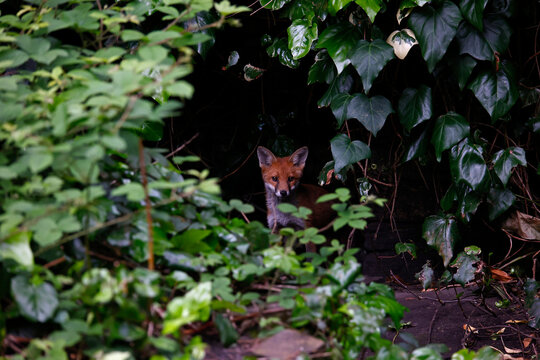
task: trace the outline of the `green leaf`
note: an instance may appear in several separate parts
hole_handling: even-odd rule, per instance
[[[333,16],[335,16],[338,11],[342,9],[354,0],[329,0],[328,3],[328,9],[329,13]]]
[[[308,84],[312,84],[316,82],[321,82],[329,84],[334,80],[337,74],[337,70],[334,64],[327,51],[328,50],[323,49],[315,55],[315,62],[311,67],[309,71],[308,78]]]
[[[0,68],[12,68],[17,67],[25,63],[30,57],[24,52],[20,50],[16,49],[9,50],[0,52]]]
[[[291,1],[292,0],[259,0],[260,5],[265,8],[268,9],[273,10],[277,10],[281,9],[284,5]]]
[[[205,321],[209,318],[211,309],[212,289],[211,282],[204,282],[200,283],[182,297],[176,297],[168,303],[163,324],[163,335],[174,333],[183,325],[197,321]]]
[[[44,282],[38,285],[34,284],[29,277],[22,275],[18,275],[11,279],[11,292],[20,311],[23,315],[31,320],[43,323],[50,319],[54,314],[58,305],[58,298],[56,290],[51,284]]]
[[[453,249],[454,245],[459,238],[459,232],[456,220],[452,217],[448,216],[443,217],[441,216],[433,215],[426,218],[423,225],[423,237],[429,245],[435,248],[443,259],[444,266],[447,267],[453,256]]]
[[[456,33],[459,24],[462,18],[459,8],[449,0],[445,0],[440,7],[435,7],[428,5],[419,8],[415,8],[409,19],[409,25],[415,34],[421,48],[423,56],[427,63],[430,73],[434,70],[435,66],[442,58],[446,52],[449,45]]]
[[[473,25],[479,30],[482,31],[483,27],[483,22],[482,24],[483,16],[483,12],[487,4],[488,0],[461,0],[459,4],[460,9],[462,14],[467,21]]]
[[[47,246],[54,243],[62,237],[62,232],[54,218],[46,217],[41,219],[35,224],[31,228],[34,232],[34,239],[39,245],[43,246]]]
[[[469,87],[473,92],[478,100],[490,115],[493,123],[507,113],[518,100],[519,94],[517,87],[517,80],[515,76],[515,70],[508,63],[501,62],[499,71],[488,70],[482,72],[470,83]]]
[[[377,77],[388,61],[394,58],[393,48],[384,41],[380,39],[377,39],[371,42],[364,40],[360,40],[350,52],[350,61],[362,79],[362,82],[365,92],[368,93],[374,81]]]
[[[141,40],[144,36],[144,34],[136,30],[127,29],[122,31],[122,35],[121,36],[122,40],[126,42],[130,41],[134,41]]]
[[[461,24],[458,30],[456,38],[460,49],[460,54],[468,54],[479,60],[495,61],[495,53],[503,53],[508,47],[512,31],[506,20],[501,16],[489,16],[484,19],[484,33],[478,30],[465,22]]]
[[[163,135],[163,123],[159,122],[151,121],[145,121],[142,126],[141,129],[141,133],[144,140],[151,141],[158,141],[162,139]]]
[[[455,260],[453,261],[451,266],[457,268],[457,270],[453,277],[456,282],[464,287],[468,282],[473,281],[476,270],[474,266],[480,259],[475,255],[469,254],[462,252],[457,255]]]
[[[340,172],[344,168],[349,165],[370,157],[371,156],[371,152],[368,146],[364,143],[358,140],[352,141],[346,134],[340,134],[331,139],[331,150],[335,163],[334,168],[335,172]]]
[[[337,96],[343,93],[348,93],[353,86],[354,80],[350,73],[349,68],[339,74],[330,84],[327,90],[318,102],[318,107],[324,107],[330,105],[334,100]]]
[[[469,123],[467,121],[463,116],[454,112],[448,112],[448,113],[439,117],[436,121],[431,140],[431,142],[435,148],[436,158],[440,163],[442,152],[450,148],[459,142],[465,137],[469,135],[470,129]]]
[[[490,189],[487,199],[488,206],[489,212],[489,220],[492,221],[502,214],[512,206],[516,198],[512,191],[508,189],[502,189],[495,187]]]
[[[350,95],[347,93],[340,93],[335,96],[332,100],[331,109],[337,121],[339,127],[341,127],[345,121],[352,117],[348,113],[348,107],[351,101],[354,97],[354,95]]]
[[[194,88],[191,84],[186,81],[182,80],[180,80],[166,87],[166,91],[171,95],[189,99],[190,98],[192,97],[194,92]]]
[[[215,317],[215,321],[220,337],[220,341],[223,345],[227,347],[236,342],[239,337],[239,335],[229,320],[221,314],[217,313]]]
[[[116,189],[112,190],[111,195],[116,196],[126,195],[128,200],[136,202],[142,201],[145,197],[144,190],[143,186],[139,183],[131,182],[133,183],[128,183],[120,186]]]
[[[383,126],[389,114],[393,113],[392,105],[389,100],[382,96],[377,95],[370,98],[363,94],[356,94],[350,101],[347,107],[347,117],[356,119],[361,123],[375,136],[376,136],[378,132]]]
[[[293,56],[288,46],[287,39],[283,38],[279,38],[274,41],[266,50],[268,55],[272,57],[276,57],[279,59],[280,63],[286,66],[294,69],[298,67],[299,63]]]
[[[214,4],[215,9],[222,15],[225,16],[232,14],[236,14],[242,12],[250,12],[251,10],[252,9],[246,6],[241,6],[233,5],[227,0],[225,0]]]
[[[426,153],[428,146],[429,142],[429,138],[427,129],[424,129],[416,139],[411,139],[411,140],[407,148],[406,154],[404,155],[403,162],[406,162],[422,156]]]
[[[310,50],[312,43],[316,39],[318,35],[318,31],[317,24],[303,19],[297,19],[290,25],[287,31],[288,35],[288,46],[292,54],[294,60],[296,60],[305,56]]]
[[[383,4],[382,0],[355,0],[355,1],[366,13],[373,23],[376,16],[379,12]]]
[[[244,71],[244,78],[247,82],[252,81],[261,77],[265,70],[251,65],[252,64],[246,64],[243,69]]]
[[[489,183],[489,177],[488,168],[484,160],[482,148],[479,145],[471,143],[468,139],[452,147],[450,154],[450,168],[453,178],[458,182],[463,182],[469,186],[474,190],[482,189]]]
[[[434,279],[434,272],[429,263],[429,262],[424,264],[421,271],[415,274],[416,279],[418,279],[422,285],[423,289],[427,290],[428,289],[432,286]]]
[[[416,245],[413,243],[407,243],[399,242],[395,244],[395,250],[397,255],[399,255],[403,253],[408,253],[414,258],[416,258]]]
[[[16,233],[8,237],[0,242],[0,260],[11,259],[23,266],[28,267],[32,266],[34,263],[34,259],[32,251],[30,247],[30,237],[31,233],[27,231]]]
[[[401,123],[407,132],[410,132],[412,128],[425,121],[430,119],[432,115],[432,94],[431,89],[425,85],[421,85],[418,89],[408,88],[404,90],[399,100],[398,107],[398,115]]]
[[[139,49],[138,53],[142,60],[150,61],[154,63],[158,63],[165,59],[168,54],[168,52],[164,47],[157,45],[153,46],[144,46]]]
[[[37,149],[29,154],[28,162],[30,170],[34,173],[38,173],[49,167],[53,162],[54,159],[52,154],[42,151],[41,152]]]
[[[19,35],[16,41],[20,48],[31,56],[36,55],[40,55],[45,53],[49,50],[51,46],[50,41],[45,38],[39,37],[32,37],[29,35]]]
[[[460,56],[450,62],[450,67],[451,65],[452,70],[456,76],[460,90],[463,90],[467,84],[469,78],[473,70],[476,66],[477,62],[475,59],[467,55],[463,55],[465,56]]]
[[[320,34],[318,42],[316,46],[318,48],[326,48],[329,54],[334,61],[339,75],[343,71],[346,66],[351,63],[349,56],[352,50],[356,48],[358,41],[362,39],[362,35],[358,28],[347,22],[339,22],[329,26]]]
[[[511,147],[506,149],[498,151],[494,156],[493,161],[493,168],[495,172],[503,184],[505,186],[506,186],[510,177],[513,168],[518,165],[526,166],[527,162],[525,156],[525,151],[520,147]]]

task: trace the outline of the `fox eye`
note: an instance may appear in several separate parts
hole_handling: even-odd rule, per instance
[[[277,182],[278,181],[278,177],[276,176],[272,176],[271,180],[272,178],[272,181]]]
[[[289,183],[290,182],[294,181],[294,177],[290,176],[288,178]]]

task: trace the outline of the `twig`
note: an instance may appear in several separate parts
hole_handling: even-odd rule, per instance
[[[151,206],[148,189],[148,181],[145,162],[144,155],[144,147],[142,138],[139,138],[139,158],[141,175],[145,198],[145,210],[148,229],[148,270],[154,270],[154,246],[153,229],[151,211]]]
[[[234,170],[231,173],[227,174],[218,180],[218,183],[233,175],[243,167],[252,156],[256,150],[259,144],[260,138],[259,136],[259,138],[253,149],[243,162]]]
[[[431,320],[430,323],[428,334],[428,339],[427,344],[431,344],[431,339],[433,327],[433,325],[435,321],[437,315],[441,307],[440,305],[435,311]]]
[[[173,151],[165,156],[167,158],[168,158],[174,155],[185,148],[188,145],[200,135],[199,133],[195,133],[190,139],[183,143],[183,144]]]

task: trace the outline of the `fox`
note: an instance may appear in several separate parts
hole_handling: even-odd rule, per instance
[[[335,217],[335,211],[331,208],[332,202],[316,203],[318,198],[328,192],[324,189],[315,185],[300,183],[308,155],[308,147],[302,147],[296,150],[292,155],[284,157],[277,157],[267,148],[259,145],[257,152],[260,167],[264,184],[267,209],[267,219],[268,227],[276,234],[282,227],[291,227],[298,231],[310,227],[322,228],[329,224]],[[312,211],[307,220],[300,219],[290,214],[281,212],[277,207],[280,203],[289,203],[298,207],[306,207]],[[305,249],[309,252],[316,252],[316,245],[308,242]]]

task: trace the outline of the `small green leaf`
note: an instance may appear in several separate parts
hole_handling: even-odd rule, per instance
[[[413,243],[407,243],[399,242],[395,244],[395,250],[397,255],[399,255],[403,253],[408,253],[414,258],[416,258],[416,245]]]
[[[459,4],[460,9],[462,14],[467,21],[473,25],[479,30],[481,31],[483,30],[483,26],[482,22],[483,18],[483,12],[487,4],[488,0],[461,0]]]
[[[463,116],[454,112],[448,112],[448,113],[439,117],[436,122],[431,139],[431,142],[435,148],[435,152],[437,161],[441,161],[442,152],[450,148],[459,142],[465,137],[469,135],[470,129],[469,123],[467,121]]]
[[[274,41],[266,50],[268,55],[272,57],[277,57],[281,64],[294,69],[299,66],[299,62],[294,58],[292,53],[288,46],[288,41],[284,38],[279,38]]]
[[[131,182],[133,183],[124,184],[113,190],[112,189],[111,195],[116,196],[126,195],[128,200],[136,202],[142,201],[145,197],[144,190],[143,186],[139,183]]]
[[[510,41],[511,29],[503,16],[487,16],[484,20],[484,33],[465,22],[460,25],[456,37],[460,50],[460,54],[468,54],[478,60],[482,60],[495,61],[495,53],[503,53],[508,47]]]
[[[373,23],[376,16],[379,12],[383,4],[382,0],[355,0],[355,1],[366,13]]]
[[[3,260],[7,259],[11,259],[17,262],[21,265],[27,267],[31,267],[34,263],[34,259],[32,251],[30,247],[30,237],[31,233],[27,231],[25,232],[19,232],[12,235],[3,240],[0,244],[0,259]]]
[[[525,156],[525,151],[520,147],[511,147],[506,149],[498,151],[494,156],[493,161],[493,168],[495,172],[503,184],[505,187],[510,179],[512,169],[518,165],[526,166],[527,162]]]
[[[221,15],[226,16],[232,14],[236,14],[242,12],[250,12],[251,10],[252,9],[246,6],[241,6],[233,5],[227,0],[225,0],[218,3],[214,3],[215,8]]]
[[[426,153],[429,143],[429,138],[427,129],[424,129],[417,138],[411,139],[409,144],[407,148],[406,154],[404,155],[403,162],[406,162],[418,158],[422,156]]]
[[[512,191],[508,189],[502,189],[494,187],[490,189],[487,199],[487,202],[489,206],[489,220],[492,221],[502,214],[512,206],[516,198]]]
[[[229,320],[221,314],[217,313],[215,317],[215,321],[220,337],[220,341],[223,345],[227,347],[236,342],[239,337],[239,335]]]
[[[250,64],[248,64],[244,66],[244,78],[247,82],[252,81],[261,77],[265,70],[254,66]]]
[[[321,107],[329,106],[334,100],[337,96],[343,93],[348,93],[353,86],[354,80],[350,73],[349,68],[339,74],[329,85],[328,89],[318,102],[318,106]]]
[[[418,89],[408,88],[404,90],[399,100],[398,107],[398,115],[401,123],[407,132],[410,132],[414,127],[423,122],[430,119],[432,115],[432,94],[431,89],[425,85],[421,85]]]
[[[211,282],[203,282],[200,283],[182,297],[176,297],[169,302],[166,309],[162,332],[164,335],[174,333],[183,325],[197,321],[205,321],[209,318],[211,309],[212,289]]]
[[[484,188],[490,182],[488,168],[483,157],[482,148],[478,145],[472,143],[467,139],[456,145],[451,149],[450,158],[450,168],[453,178],[458,182],[463,182],[469,186],[474,190],[478,190]]]
[[[453,249],[454,245],[459,238],[459,232],[456,220],[452,217],[448,216],[443,217],[434,215],[425,218],[423,226],[423,237],[429,245],[435,248],[443,259],[444,267],[448,266],[453,256]]]
[[[284,5],[291,1],[292,0],[259,0],[260,5],[265,8],[271,10],[277,10],[281,9]]]
[[[370,42],[365,40],[360,40],[354,47],[349,54],[350,61],[358,73],[361,77],[365,93],[368,93],[374,81],[377,77],[388,61],[394,58],[393,48],[384,41],[380,39],[375,40]]]
[[[43,323],[50,319],[54,314],[58,305],[58,298],[56,290],[51,284],[44,282],[38,285],[32,283],[31,279],[23,275],[18,275],[11,279],[11,291],[17,305],[22,314],[23,315],[31,320]]]
[[[312,84],[316,82],[321,82],[329,84],[334,80],[337,74],[337,70],[334,64],[327,51],[328,50],[323,49],[315,55],[315,62],[311,67],[309,71],[308,78],[308,84]]]
[[[354,0],[329,0],[328,3],[328,9],[329,13],[333,16],[335,16],[337,12],[345,7],[351,2]]]
[[[335,172],[338,172],[345,167],[349,165],[370,157],[371,156],[371,152],[368,146],[364,143],[358,140],[352,141],[346,134],[340,134],[331,139],[331,150],[335,163]]]
[[[288,35],[288,46],[292,54],[294,60],[296,60],[305,56],[310,51],[312,43],[316,39],[318,35],[318,31],[317,24],[303,19],[297,19],[292,22],[287,31]]]
[[[339,75],[343,71],[346,66],[351,63],[350,56],[351,51],[356,48],[358,41],[362,39],[362,35],[358,28],[347,22],[339,22],[329,26],[320,34],[318,42],[316,46],[318,48],[326,48],[329,54],[334,61]]]

